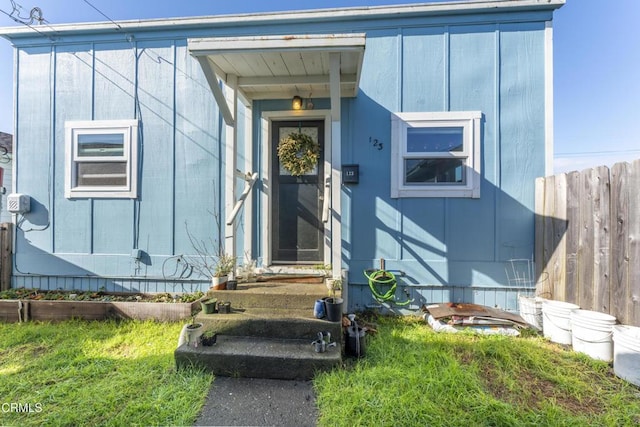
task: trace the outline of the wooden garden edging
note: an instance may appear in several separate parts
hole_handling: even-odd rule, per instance
[[[614,316],[623,324],[640,326],[640,159],[630,163],[617,163],[610,170],[606,166],[536,179],[536,225],[535,250],[536,274],[539,285],[538,294],[551,298],[577,304],[584,309],[600,311]]]
[[[176,321],[190,317],[200,306],[200,300],[188,303],[104,301],[34,300],[0,300],[0,321],[9,322],[30,321],[58,321],[76,318],[86,320],[104,320],[110,318],[167,321]]]

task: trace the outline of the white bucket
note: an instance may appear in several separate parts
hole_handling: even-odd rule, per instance
[[[519,315],[530,325],[539,330],[542,330],[542,306],[543,298],[523,295],[518,295]]]
[[[640,386],[640,327],[621,325],[615,325],[613,328],[614,354],[613,359],[613,366],[615,374],[619,377],[637,386]]]
[[[549,338],[553,342],[568,345],[572,343],[572,337],[570,321],[570,312],[580,308],[577,305],[565,302],[553,300],[544,300],[542,304],[543,322],[543,334],[545,338]]]
[[[594,311],[584,310],[573,310],[570,314],[570,318],[572,337],[572,346],[574,351],[584,353],[596,360],[611,361],[613,357],[612,326],[616,324],[616,317],[607,314]]]

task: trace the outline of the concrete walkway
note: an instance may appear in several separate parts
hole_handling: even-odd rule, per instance
[[[311,381],[299,381],[264,379],[219,377],[215,378],[202,411],[195,423],[196,426],[290,426],[294,427],[316,426],[317,414],[314,392]]]

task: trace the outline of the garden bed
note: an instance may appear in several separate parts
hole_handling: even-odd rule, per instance
[[[18,322],[31,320],[38,321],[57,321],[75,318],[86,320],[101,320],[112,318],[165,321],[175,321],[188,318],[199,309],[199,300],[203,295],[202,293],[182,294],[143,294],[69,291],[43,291],[21,288],[0,292],[0,321],[9,322]]]

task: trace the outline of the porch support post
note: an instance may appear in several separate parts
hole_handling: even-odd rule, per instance
[[[254,236],[253,221],[253,195],[251,192],[244,204],[244,252],[242,256],[242,263],[250,263],[253,258],[253,240]],[[255,171],[253,164],[253,111],[251,103],[248,102],[249,105],[245,105],[246,109],[245,119],[244,140],[244,171],[251,172]]]
[[[237,152],[237,139],[238,135],[237,128],[238,106],[237,76],[233,75],[229,75],[227,79],[227,85],[230,90],[227,93],[225,105],[232,114],[234,120],[232,125],[227,124],[225,136],[225,177],[224,181],[225,189],[225,216],[232,212],[235,206],[236,188]],[[225,231],[224,235],[225,241],[224,249],[225,253],[233,256],[237,256],[236,249],[235,225],[232,221],[230,225],[225,223]]]
[[[341,278],[342,262],[341,249],[342,245],[341,226],[341,116],[340,65],[340,52],[332,52],[329,54],[330,64],[330,87],[331,109],[331,256],[332,274],[334,278]],[[343,293],[344,303],[344,307],[347,307],[346,292],[346,288]]]

